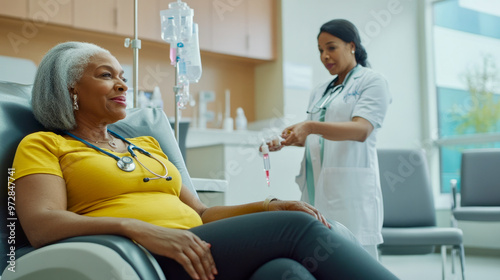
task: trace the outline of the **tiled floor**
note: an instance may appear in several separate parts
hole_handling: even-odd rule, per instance
[[[402,280],[442,280],[441,259],[441,254],[431,254],[429,255],[407,256],[381,256],[381,263],[387,267],[391,271]],[[488,256],[466,255],[465,260],[465,275],[467,280],[500,280],[500,256]],[[447,260],[446,280],[462,279],[460,272],[460,265],[458,257],[455,262],[457,273],[454,275],[451,274],[451,262],[449,254]]]

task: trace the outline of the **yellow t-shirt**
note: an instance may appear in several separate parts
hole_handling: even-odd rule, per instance
[[[202,224],[201,218],[194,210],[179,199],[182,183],[180,174],[176,167],[171,163],[161,149],[158,142],[152,137],[147,136],[128,139],[133,144],[151,153],[165,164],[172,180],[159,179],[143,182],[144,177],[157,177],[149,172],[134,159],[136,169],[130,173],[120,170],[115,159],[67,135],[59,135],[52,132],[36,132],[25,137],[18,146],[13,165],[16,179],[32,174],[50,174],[62,177],[66,181],[67,199],[67,210],[82,215],[100,217],[114,217],[133,218],[164,227],[186,229],[194,227]],[[161,175],[165,174],[165,169],[155,160],[136,151],[139,160],[148,168],[154,172]],[[115,153],[110,150],[103,149],[120,157],[131,155],[127,153]]]

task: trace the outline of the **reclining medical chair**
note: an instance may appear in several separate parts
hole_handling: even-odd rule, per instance
[[[2,224],[1,229],[0,261],[3,271],[1,280],[17,279],[22,280],[52,280],[56,279],[89,280],[103,279],[116,280],[160,280],[165,278],[155,259],[145,249],[125,237],[110,235],[101,235],[85,236],[70,238],[35,250],[29,245],[14,211],[15,201],[11,198],[8,205],[8,196],[15,194],[15,185],[10,185],[11,194],[7,192],[8,176],[18,144],[24,136],[30,133],[44,129],[35,119],[32,113],[30,104],[31,86],[0,81],[0,178],[2,189],[0,193],[0,219],[9,226]],[[111,126],[112,130],[126,137],[149,135],[155,137],[170,160],[180,171],[183,182],[192,192],[196,194],[176,141],[173,135],[170,124],[163,111],[158,109],[128,109],[127,118]]]

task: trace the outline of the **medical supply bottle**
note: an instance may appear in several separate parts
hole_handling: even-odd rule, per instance
[[[241,107],[238,107],[236,111],[236,118],[235,123],[236,121],[236,130],[246,130],[247,128],[247,120],[243,110]]]
[[[225,114],[223,124],[223,129],[226,131],[233,131],[234,127],[234,121],[232,117],[231,119],[230,112],[230,90],[228,89],[226,89],[225,94]]]
[[[156,86],[153,91],[151,98],[151,107],[154,108],[162,108],[163,110],[163,102],[160,90],[161,89],[157,86]]]
[[[138,98],[138,107],[141,108],[147,108],[151,107],[151,103],[149,98],[148,98],[144,92],[145,91],[139,91]]]

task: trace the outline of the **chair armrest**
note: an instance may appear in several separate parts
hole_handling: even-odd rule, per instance
[[[215,206],[226,205],[226,193],[228,186],[228,181],[224,180],[193,178],[191,180],[200,200],[204,204],[209,207]]]
[[[12,265],[7,266],[2,275],[2,279],[23,279],[22,275],[36,275],[37,279],[70,279],[77,280],[100,279],[155,280],[167,280],[156,260],[146,249],[125,237],[113,235],[92,235],[69,238],[35,250],[31,247],[23,247],[16,250],[16,259]]]
[[[458,227],[457,220],[454,214],[454,210],[456,209],[458,205],[457,204],[457,181],[456,179],[452,179],[451,178],[450,183],[452,194],[452,198],[451,213],[450,222],[451,226],[456,228]]]
[[[191,178],[194,188],[196,191],[217,192],[226,192],[228,187],[228,181],[226,180],[213,179],[199,178]]]
[[[457,181],[456,179],[452,179],[451,178],[450,183],[452,194],[452,200],[453,198],[452,206],[452,210],[456,208],[457,206]]]
[[[122,257],[135,271],[141,279],[162,280],[166,280],[163,273],[155,258],[144,248],[125,237],[114,235],[91,235],[89,236],[82,236],[70,238],[61,241],[58,243],[68,243],[77,242],[98,244],[110,248]]]
[[[134,268],[115,251],[108,247],[99,244],[83,242],[72,242],[68,243],[58,243],[46,246],[31,252],[15,260],[15,265],[6,267],[2,275],[2,280],[25,279],[37,279],[41,280],[56,279],[88,280],[93,279],[114,279],[143,280],[148,278],[140,278]]]

